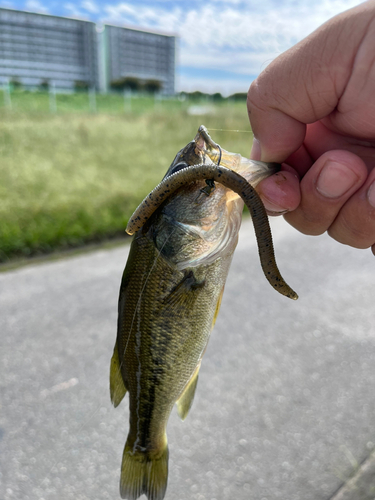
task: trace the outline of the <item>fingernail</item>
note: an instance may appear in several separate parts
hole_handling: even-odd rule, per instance
[[[250,155],[250,159],[257,161],[260,161],[261,159],[261,151],[260,142],[254,137],[251,151]]]
[[[331,161],[328,160],[321,171],[317,181],[316,188],[319,193],[328,198],[338,198],[343,195],[355,184],[358,179],[358,177],[351,169],[340,163]]]
[[[265,207],[269,215],[282,215],[288,212],[288,210],[273,203],[266,199],[267,198],[262,197],[262,200]]]
[[[371,206],[375,208],[375,182],[373,182],[370,186],[367,193],[368,200]]]

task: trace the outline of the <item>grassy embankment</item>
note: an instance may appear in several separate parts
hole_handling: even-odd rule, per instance
[[[213,112],[205,116],[190,116],[187,111],[190,103],[175,101],[156,102],[149,98],[132,99],[131,107],[121,96],[97,96],[97,113],[89,113],[88,95],[57,95],[57,114],[50,113],[48,94],[12,93],[12,110],[6,108],[0,91],[0,262],[5,262],[16,257],[33,255],[68,248],[123,235],[128,218],[141,200],[160,180],[179,149],[193,139],[199,125],[203,123],[209,128],[238,129],[249,130],[245,103],[212,105]],[[249,154],[252,134],[212,131],[213,138],[227,150]]]

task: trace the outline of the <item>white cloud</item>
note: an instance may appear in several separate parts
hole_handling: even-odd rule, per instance
[[[45,6],[38,0],[27,0],[27,2],[25,4],[26,9],[33,12],[44,13],[48,13],[49,11],[49,9]]]
[[[121,3],[117,5],[108,5],[104,7],[104,10],[107,14],[107,20],[116,23],[134,24],[138,26],[147,27],[167,31],[175,31],[178,26],[183,15],[183,12],[181,8],[166,9],[158,8],[152,8],[143,6],[140,8],[128,3]]]
[[[99,8],[96,4],[96,3],[91,0],[86,0],[81,3],[81,7],[87,11],[95,14],[99,12]]]
[[[87,19],[88,17],[87,13],[82,12],[74,3],[66,3],[65,5],[64,3],[64,8],[68,13],[69,16],[76,18],[83,19]]]
[[[278,4],[273,0],[225,0],[209,0],[201,3],[196,2],[170,5],[160,3],[156,6],[135,5],[129,2],[108,5],[103,9],[107,15],[105,21],[117,24],[135,25],[141,27],[179,34],[179,44],[178,63],[183,66],[229,71],[250,76],[259,73],[271,60],[310,33],[327,20],[336,14],[359,4],[357,0],[317,0],[313,2],[297,2],[293,0],[284,0]],[[202,85],[208,84],[210,80],[202,81]],[[227,80],[226,86],[232,85]]]
[[[261,48],[267,45],[277,49],[286,47],[305,36],[329,18],[342,11],[358,4],[357,0],[318,0],[312,4],[305,2],[296,3],[292,0],[285,0],[276,7],[272,0],[265,0],[260,3],[256,0],[241,2],[241,7],[236,7],[236,1],[222,3],[217,0],[212,0],[204,3],[197,8],[184,9],[177,7],[167,9],[159,7],[140,6],[125,2],[114,5],[107,5],[104,9],[112,21],[131,23],[179,33],[183,41],[187,42],[189,46],[200,46],[208,44],[212,46],[219,46]]]

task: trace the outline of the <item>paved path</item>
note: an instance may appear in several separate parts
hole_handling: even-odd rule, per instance
[[[301,296],[296,303],[274,293],[261,273],[250,222],[245,222],[227,285],[220,315],[203,362],[195,401],[189,417],[182,424],[174,411],[169,423],[170,473],[166,500],[277,500],[327,500],[336,494],[343,482],[353,474],[375,447],[375,379],[374,258],[369,250],[359,251],[336,244],[327,237],[311,238],[299,234],[279,219],[274,224],[276,254],[282,274]],[[32,266],[0,274],[0,500],[95,500],[118,498],[119,467],[127,431],[127,400],[115,410],[111,407],[108,391],[108,368],[115,337],[118,286],[129,247],[123,246],[50,263]]]

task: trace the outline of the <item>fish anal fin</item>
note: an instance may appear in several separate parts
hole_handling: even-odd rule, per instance
[[[178,400],[176,401],[178,414],[181,420],[185,420],[187,416],[192,405],[197,385],[200,366],[201,363],[199,363],[196,368],[192,376]]]
[[[177,307],[192,306],[198,296],[195,292],[203,288],[205,284],[205,280],[200,281],[195,278],[193,271],[189,270],[191,271],[186,272],[185,275],[179,283],[173,288],[168,296],[164,299],[164,303],[169,306],[173,307]]]
[[[114,408],[118,406],[124,397],[127,391],[122,377],[120,363],[119,358],[117,340],[116,342],[112,358],[111,357],[110,372],[110,395]]]

